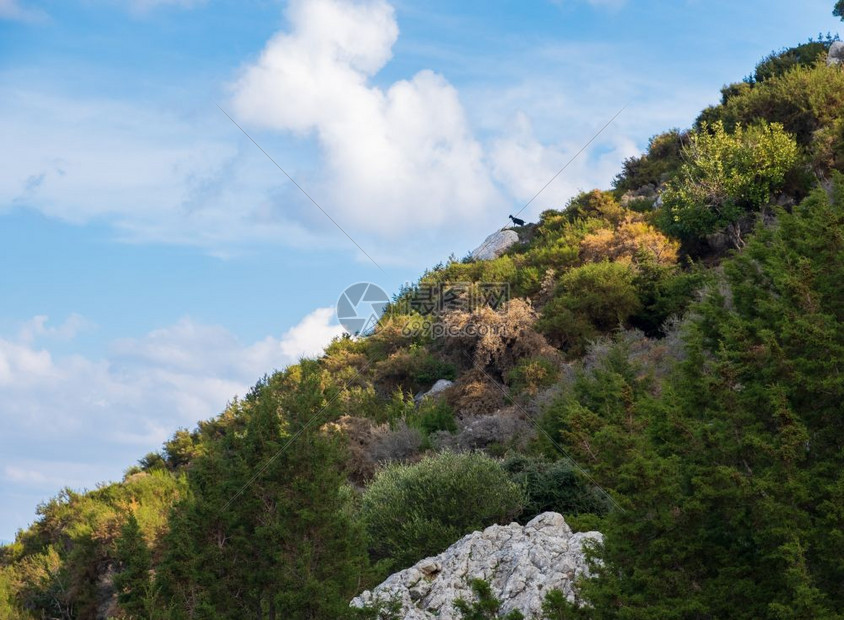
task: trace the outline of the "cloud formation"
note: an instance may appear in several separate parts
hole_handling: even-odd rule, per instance
[[[255,63],[247,67],[234,86],[233,102],[236,115],[251,125],[317,137],[324,153],[331,190],[330,201],[344,222],[365,219],[367,228],[386,235],[407,233],[423,220],[427,228],[470,219],[500,199],[485,165],[483,148],[472,134],[456,89],[441,75],[427,69],[383,88],[372,84],[372,77],[389,61],[399,31],[392,6],[382,0],[356,4],[334,0],[293,0],[286,11],[291,29],[273,36]]]
[[[638,76],[611,44],[556,43],[522,50],[507,58],[485,55],[465,60],[480,77],[463,83],[460,91],[440,73],[425,69],[405,79],[385,82],[382,70],[390,60],[399,34],[395,11],[385,0],[293,0],[287,7],[287,23],[238,74],[223,105],[307,192],[381,265],[400,263],[420,268],[453,252],[467,252],[529,200],[622,104],[641,93],[649,93],[649,108],[630,109],[524,213],[531,220],[544,208],[560,207],[576,190],[608,185],[622,160],[638,150],[631,139],[683,121],[682,109],[699,110],[699,97]],[[263,245],[353,252],[361,262],[367,259],[211,104],[146,104],[106,97],[80,98],[39,82],[33,74],[0,72],[0,83],[9,84],[0,103],[0,133],[11,147],[0,154],[0,210],[25,207],[71,223],[104,222],[123,242],[188,244],[225,257]],[[654,126],[643,130],[639,118]]]

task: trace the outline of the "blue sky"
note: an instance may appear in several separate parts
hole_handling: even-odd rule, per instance
[[[0,384],[0,541],[33,520],[35,506],[65,485],[80,489],[111,480],[177,429],[213,415],[265,373],[318,350],[339,330],[330,308],[348,284],[372,280],[390,291],[452,253],[462,257],[517,210],[625,103],[630,107],[522,215],[531,220],[544,208],[559,207],[577,190],[608,186],[624,158],[639,152],[659,130],[689,126],[701,108],[718,100],[720,85],[742,78],[767,52],[838,28],[830,0],[707,0],[426,0],[0,0]],[[379,264],[375,266],[249,142],[215,105],[230,113]]]

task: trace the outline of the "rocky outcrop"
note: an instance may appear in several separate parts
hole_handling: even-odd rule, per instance
[[[365,591],[350,603],[355,607],[371,606],[379,602],[400,601],[401,617],[407,620],[458,620],[453,604],[459,598],[472,601],[471,579],[483,579],[490,583],[493,593],[502,603],[502,613],[517,609],[528,618],[540,614],[542,603],[548,591],[555,589],[562,591],[570,600],[574,600],[573,586],[576,578],[589,574],[583,547],[588,543],[603,543],[600,532],[573,533],[560,514],[548,512],[538,516],[523,527],[515,523],[505,526],[491,526],[483,531],[469,534],[437,556],[425,559],[410,568],[394,574],[371,591]]]
[[[445,379],[438,379],[428,392],[417,394],[414,399],[418,403],[427,398],[436,396],[452,386],[454,384],[452,381]]]
[[[844,42],[840,41],[836,41],[832,43],[828,54],[827,63],[829,66],[835,65],[841,66],[840,65],[844,64]]]
[[[472,259],[479,260],[491,260],[500,256],[510,247],[519,242],[519,236],[516,231],[509,229],[505,229],[496,232],[486,238],[484,242],[470,254]]]

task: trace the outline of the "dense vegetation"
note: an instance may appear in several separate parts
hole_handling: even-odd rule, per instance
[[[844,605],[844,424],[844,84],[844,68],[826,65],[829,37],[769,55],[745,81],[725,87],[721,104],[705,110],[693,128],[654,137],[646,153],[626,162],[611,191],[588,191],[521,230],[522,242],[492,261],[452,260],[423,274],[418,286],[456,282],[509,284],[512,298],[505,308],[453,309],[441,317],[461,335],[439,338],[403,327],[420,325],[424,317],[408,303],[415,291],[401,291],[372,336],[336,339],[318,360],[306,360],[265,378],[217,417],[176,433],[158,453],[147,455],[118,482],[84,493],[67,490],[40,506],[36,522],[0,551],[0,618],[352,618],[348,599],[393,571],[446,548],[464,534],[497,522],[525,521],[545,510],[559,511],[576,528],[601,529],[606,538],[592,579],[580,583],[580,597],[591,605],[577,609],[553,592],[545,603],[547,618],[841,618]],[[476,600],[459,603],[465,618],[498,618],[498,603],[482,582],[475,582]],[[444,377],[455,383],[437,397],[413,398]]]

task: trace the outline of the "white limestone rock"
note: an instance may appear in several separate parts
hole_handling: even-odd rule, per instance
[[[844,64],[844,41],[834,41],[831,46],[828,54],[827,63],[829,66],[836,65],[840,65]]]
[[[589,574],[583,549],[586,543],[602,544],[603,538],[599,532],[573,533],[560,514],[548,512],[538,516],[523,527],[515,523],[505,526],[498,525],[467,535],[438,556],[424,559],[412,567],[394,574],[371,591],[366,591],[351,601],[352,607],[364,607],[379,601],[400,601],[402,618],[406,620],[459,620],[453,604],[458,598],[472,600],[471,579],[483,579],[490,583],[493,595],[501,601],[503,614],[517,609],[529,618],[540,613],[546,593],[554,589],[561,590],[570,600],[574,600],[573,584],[577,577]]]
[[[487,237],[483,243],[471,253],[471,258],[478,260],[492,260],[502,255],[511,246],[519,242],[519,236],[517,232],[511,229],[505,229],[496,232]]]
[[[450,387],[454,384],[452,381],[445,379],[439,379],[435,383],[427,392],[417,394],[414,399],[416,403],[421,403],[426,398],[436,396]]]

